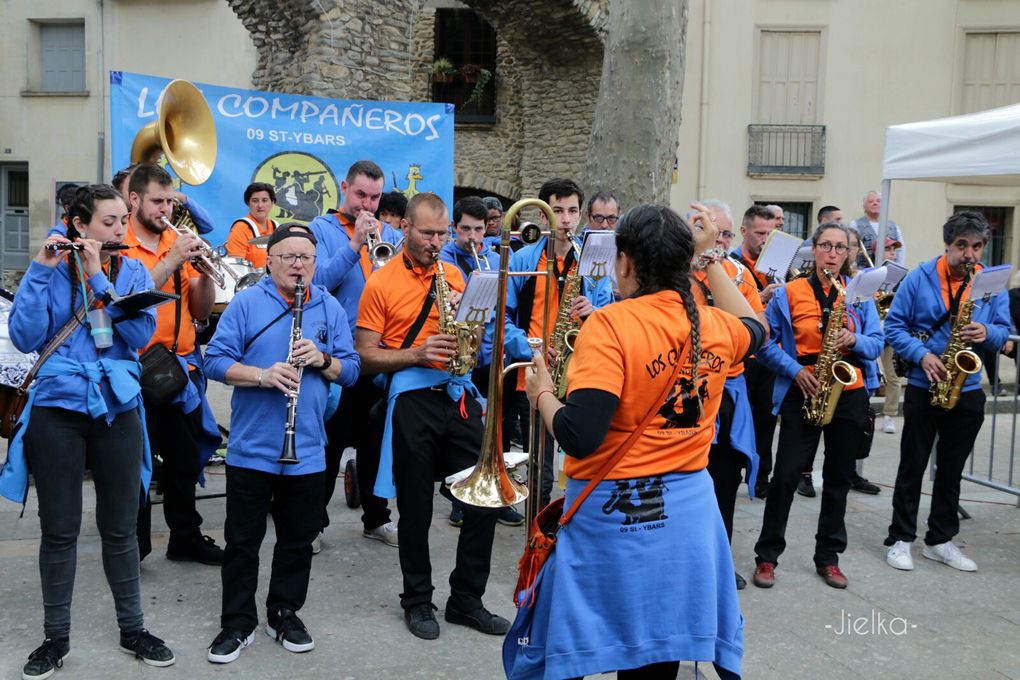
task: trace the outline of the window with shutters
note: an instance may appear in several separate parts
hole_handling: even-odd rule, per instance
[[[40,90],[44,92],[80,92],[85,90],[85,38],[84,23],[46,23],[40,24],[41,74]]]
[[[1020,102],[1020,32],[972,32],[965,35],[961,112],[970,113]]]
[[[757,71],[754,121],[748,126],[749,140],[748,175],[796,175],[819,176],[824,175],[825,127],[819,124],[818,105],[821,99],[822,49],[822,30],[783,30],[761,29],[758,36]]]

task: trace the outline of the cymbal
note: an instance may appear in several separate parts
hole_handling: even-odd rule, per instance
[[[246,242],[250,245],[267,245],[271,235],[264,235],[249,240]]]

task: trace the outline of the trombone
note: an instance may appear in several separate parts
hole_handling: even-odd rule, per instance
[[[481,453],[472,473],[464,479],[453,483],[450,488],[454,497],[470,505],[493,508],[509,506],[527,499],[526,520],[529,526],[539,510],[541,472],[545,454],[546,427],[537,411],[532,410],[529,430],[530,454],[528,461],[528,482],[527,487],[509,476],[504,465],[502,446],[503,385],[506,374],[515,369],[530,366],[532,362],[519,362],[503,368],[501,359],[504,354],[505,324],[500,321],[505,318],[508,281],[510,276],[546,276],[545,300],[551,299],[555,280],[554,266],[556,261],[553,236],[556,228],[556,218],[549,205],[537,198],[519,200],[505,213],[502,224],[496,313],[487,401],[488,406]],[[547,267],[545,271],[509,272],[511,226],[514,218],[521,210],[530,207],[537,207],[546,215],[549,225],[546,253]],[[543,317],[543,338],[528,339],[533,352],[544,352],[546,340],[552,330],[547,307]],[[531,237],[538,231],[537,241],[544,231],[535,224],[528,232]]]

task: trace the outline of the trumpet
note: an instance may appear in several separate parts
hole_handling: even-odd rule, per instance
[[[225,279],[214,262],[216,256],[209,245],[202,241],[202,254],[192,259],[192,265],[201,273],[210,277],[220,289],[225,288]],[[160,219],[163,224],[179,236],[183,235],[188,224],[191,220],[190,215],[185,207],[175,200],[173,216],[177,218],[176,224],[161,214]]]
[[[476,271],[489,270],[490,266],[488,259],[483,260],[479,257],[477,244],[474,239],[469,239],[469,244],[476,266]]]
[[[367,236],[367,244],[370,261],[374,267],[382,267],[392,259],[397,253],[398,246],[382,240],[376,232],[370,232]]]

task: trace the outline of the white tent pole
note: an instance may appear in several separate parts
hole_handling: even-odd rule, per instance
[[[881,187],[882,198],[881,203],[878,231],[876,237],[875,253],[873,259],[875,265],[879,266],[884,259],[885,239],[887,232],[887,225],[891,187],[891,179],[883,179]]]

